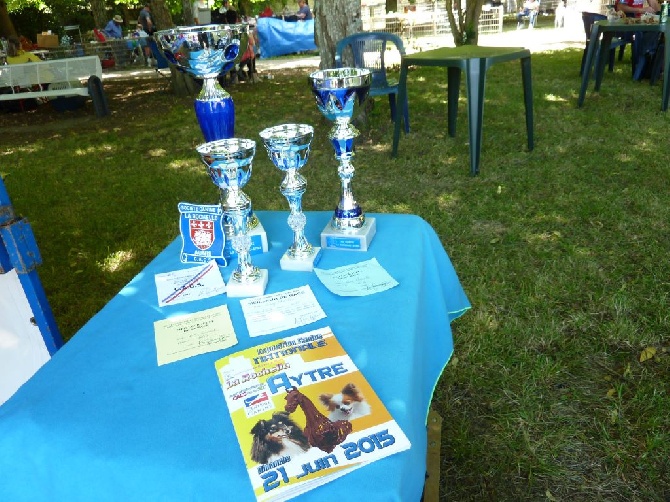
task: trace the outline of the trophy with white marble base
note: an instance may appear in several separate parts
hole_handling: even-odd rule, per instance
[[[372,79],[370,70],[355,68],[322,69],[309,75],[310,85],[319,109],[327,119],[336,122],[329,134],[339,165],[338,172],[341,182],[341,190],[340,199],[332,218],[321,234],[321,246],[325,248],[366,251],[376,231],[375,218],[366,218],[362,209],[355,199],[352,188],[352,180],[355,169],[351,162],[354,155],[354,138],[360,133],[350,122],[353,114],[355,101],[362,105],[367,96]]]
[[[313,136],[313,127],[305,124],[285,124],[264,129],[260,134],[270,159],[276,167],[284,172],[285,176],[280,186],[280,191],[288,201],[290,209],[288,224],[294,234],[293,243],[284,254],[280,261],[280,265],[283,270],[300,271],[312,271],[317,262],[321,248],[312,246],[305,237],[304,229],[306,224],[306,217],[302,210],[302,198],[307,186],[306,179],[298,172],[306,164],[310,151],[310,146]]]
[[[237,255],[237,265],[227,285],[227,293],[229,297],[246,297],[263,295],[268,281],[268,271],[252,265],[250,250],[251,246],[251,238],[248,233],[248,219],[250,212],[251,202],[242,189],[248,181],[251,175],[256,143],[248,139],[231,138],[200,144],[197,149],[212,181],[220,190],[224,224],[230,228],[232,245]]]

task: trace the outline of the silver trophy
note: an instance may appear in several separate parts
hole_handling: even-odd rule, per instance
[[[351,162],[354,155],[354,138],[359,134],[357,129],[350,123],[356,100],[360,105],[366,99],[372,79],[370,70],[355,68],[322,69],[309,75],[309,81],[319,109],[327,119],[336,122],[328,135],[339,163],[338,172],[341,182],[341,190],[340,199],[331,221],[321,234],[321,246],[327,248],[346,249],[366,251],[376,230],[374,218],[366,218],[362,209],[355,199],[352,188],[352,180],[355,169]]]
[[[206,142],[234,137],[235,112],[232,97],[218,83],[217,76],[232,69],[246,49],[248,41],[248,24],[235,24],[233,25],[211,25],[180,27],[159,31],[154,34],[159,49],[170,63],[195,77],[203,79],[203,86],[194,104],[197,119]],[[250,206],[248,218],[248,230],[252,233],[253,249],[263,252],[268,250],[266,233]],[[234,256],[234,251],[229,244],[232,238],[231,228],[223,226],[227,242],[223,257],[229,260]]]
[[[248,24],[234,24],[232,25],[210,25],[178,27],[160,31],[154,34],[159,49],[170,63],[197,78],[203,78],[202,88],[194,104],[195,112],[206,142],[234,137],[235,112],[232,97],[218,83],[217,77],[232,69],[246,49],[248,42]]]
[[[252,265],[250,250],[251,246],[251,238],[248,232],[248,220],[251,204],[250,200],[242,190],[251,176],[253,159],[255,154],[256,143],[250,139],[229,138],[202,144],[196,147],[212,181],[220,189],[224,226],[231,228],[232,246],[237,255],[237,265],[230,278],[227,288],[228,297],[237,297],[258,296],[263,294],[268,281],[268,271]]]
[[[310,146],[313,136],[313,127],[305,124],[285,124],[264,129],[260,134],[270,159],[276,167],[284,172],[285,176],[280,185],[280,191],[288,201],[290,209],[288,224],[293,231],[293,243],[284,254],[280,261],[281,268],[285,270],[312,271],[319,255],[320,248],[312,246],[305,236],[306,217],[302,210],[302,197],[306,190],[307,184],[305,178],[298,172],[307,162],[310,151]]]

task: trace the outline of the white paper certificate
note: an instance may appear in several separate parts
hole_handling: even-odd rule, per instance
[[[215,261],[209,261],[206,265],[154,275],[157,289],[158,303],[160,307],[211,297],[226,292],[226,286]]]
[[[250,337],[254,337],[273,333],[308,324],[327,317],[322,309],[309,286],[303,286],[296,288],[272,294],[240,300]]]
[[[332,292],[340,296],[365,296],[384,291],[398,285],[398,283],[378,262],[375,257],[369,260],[350,265],[327,270],[315,268],[314,270],[317,276],[326,287]]]
[[[225,305],[190,314],[154,322],[155,337],[158,366],[166,364],[197,355],[224,349],[236,344],[237,340],[227,306]]]

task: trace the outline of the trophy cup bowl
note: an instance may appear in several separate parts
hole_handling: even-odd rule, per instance
[[[234,24],[232,25],[208,25],[180,27],[159,31],[154,34],[159,49],[170,63],[195,77],[204,79],[202,88],[195,101],[194,108],[202,132],[207,142],[234,137],[235,112],[232,96],[220,86],[217,79],[218,75],[231,69],[245,51],[248,43],[248,24]]]
[[[358,135],[358,131],[351,123],[355,103],[362,104],[368,95],[372,79],[371,70],[356,68],[322,69],[309,74],[309,83],[319,109],[326,118],[335,123],[328,135],[339,163],[338,172],[341,182],[340,199],[330,223],[322,233],[321,238],[322,247],[365,251],[376,230],[374,218],[366,219],[362,209],[354,197],[352,183],[355,170],[351,162],[354,155],[354,138]]]
[[[284,254],[280,261],[281,268],[285,270],[312,271],[319,255],[320,248],[312,246],[305,237],[304,230],[306,223],[306,217],[302,210],[302,198],[307,186],[306,180],[299,172],[307,162],[313,137],[313,127],[305,124],[285,124],[267,128],[259,132],[270,159],[276,167],[286,174],[280,185],[280,191],[288,201],[290,209],[288,224],[293,231],[293,243]]]
[[[248,233],[248,219],[251,212],[251,201],[242,190],[251,177],[253,160],[255,153],[256,144],[252,139],[229,138],[205,143],[196,147],[212,181],[220,190],[225,234],[230,237],[233,248],[237,254],[237,265],[230,278],[227,288],[228,297],[254,296],[263,295],[268,279],[267,271],[252,265],[250,250],[251,246],[251,238]]]

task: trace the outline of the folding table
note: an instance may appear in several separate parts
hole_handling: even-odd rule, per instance
[[[115,500],[134,501],[233,500],[243,502],[255,499],[213,363],[223,356],[273,339],[272,335],[250,338],[238,299],[224,295],[159,308],[154,274],[190,267],[178,261],[182,242],[178,238],[163,251],[46,363],[0,410],[0,500]],[[252,257],[255,264],[269,270],[268,294],[309,284],[327,318],[273,335],[278,338],[329,326],[412,443],[412,448],[363,467],[295,499],[299,501],[337,500],[340,494],[369,501],[420,501],[426,470],[426,420],[432,392],[453,351],[451,322],[471,306],[439,238],[428,224],[418,216],[375,214],[378,231],[367,252],[324,250],[319,266],[328,269],[375,258],[400,285],[380,293],[359,297],[338,296],[327,290],[314,273],[282,271],[278,261],[294,237],[284,212],[256,212],[267,231],[270,251]],[[169,317],[203,310],[226,304],[239,342],[235,346],[158,367],[153,322]],[[318,243],[318,236],[333,213],[307,212],[306,237]],[[224,280],[231,274],[230,267],[221,269]]]
[[[594,91],[599,91],[602,83],[606,59],[601,55],[609,53],[612,40],[615,33],[632,32],[652,32],[664,34],[664,74],[661,101],[661,111],[667,111],[670,94],[670,81],[667,77],[670,72],[670,23],[654,24],[639,23],[627,24],[620,22],[598,21],[593,24],[590,40],[587,51],[578,101],[578,108],[583,105],[591,73],[591,69],[595,62],[595,80]],[[596,54],[600,55],[596,59]],[[602,43],[600,40],[602,34]]]
[[[482,127],[485,86],[487,70],[494,64],[520,59],[526,117],[528,151],[534,150],[533,128],[533,104],[531,70],[531,54],[528,49],[520,48],[492,47],[472,46],[468,45],[452,48],[440,48],[404,56],[401,63],[398,102],[403,103],[407,95],[407,75],[409,66],[431,66],[446,67],[448,71],[448,131],[450,136],[455,137],[461,71],[465,71],[466,81],[470,147],[470,172],[473,177],[478,174],[481,154]],[[397,155],[401,124],[401,114],[397,114],[395,119],[392,152],[392,157]]]

